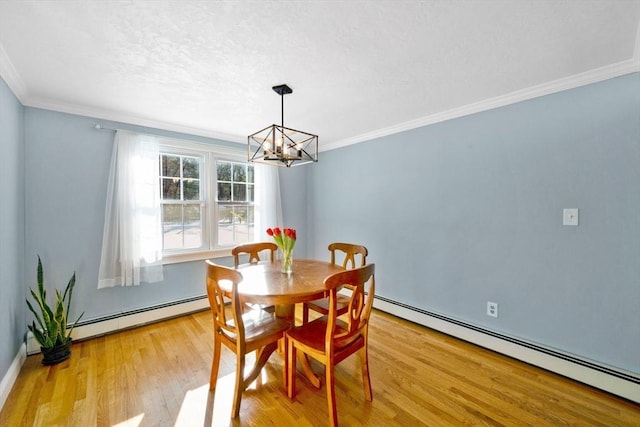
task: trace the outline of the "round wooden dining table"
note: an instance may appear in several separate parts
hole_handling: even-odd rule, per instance
[[[245,264],[238,266],[237,270],[242,273],[243,279],[238,288],[239,297],[248,302],[253,303],[290,307],[297,303],[308,302],[325,296],[326,292],[323,281],[327,276],[344,270],[341,266],[322,261],[303,259],[295,259],[293,266],[293,272],[289,274],[281,272],[281,264],[277,262],[263,262],[251,264]],[[278,316],[294,318],[288,309],[280,310]]]
[[[236,268],[243,275],[243,280],[238,286],[238,294],[243,301],[260,304],[275,305],[276,309],[276,316],[289,319],[293,326],[295,314],[295,304],[311,301],[326,296],[326,290],[324,286],[324,280],[327,276],[344,270],[342,266],[322,261],[303,259],[295,259],[293,263],[293,273],[281,273],[281,262],[262,262],[250,264],[242,264]],[[275,349],[275,346],[267,346],[260,352],[250,377],[257,375]],[[305,375],[316,388],[320,388],[320,379],[313,373],[307,359],[301,359],[300,367]],[[222,282],[221,286],[224,290],[225,286]]]

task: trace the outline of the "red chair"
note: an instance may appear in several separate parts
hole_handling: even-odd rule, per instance
[[[372,392],[368,364],[368,327],[375,289],[375,264],[370,264],[365,266],[333,274],[323,281],[329,293],[329,314],[285,332],[287,352],[288,396],[292,400],[296,391],[296,361],[297,351],[301,351],[310,357],[325,365],[326,387],[330,426],[338,426],[338,421],[335,391],[335,365],[358,351],[360,355],[364,392],[366,401],[372,401]],[[347,321],[338,320],[337,308],[338,290],[342,285],[349,285],[352,289],[347,311]]]

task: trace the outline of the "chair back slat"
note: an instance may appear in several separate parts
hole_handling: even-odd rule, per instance
[[[235,246],[232,250],[232,254],[234,258],[235,267],[237,268],[240,264],[240,254],[248,254],[248,263],[256,263],[261,261],[260,252],[265,251],[269,251],[270,261],[274,263],[275,257],[275,253],[278,247],[274,242],[255,242],[253,243],[246,243]]]
[[[375,264],[371,264],[333,274],[324,280],[325,286],[329,292],[329,310],[325,340],[326,351],[330,353],[353,342],[361,336],[366,336],[369,319],[372,307],[375,290]],[[337,301],[338,291],[341,286],[347,286],[352,289],[347,320],[347,327],[344,332],[336,333],[337,319],[338,315],[337,308]]]
[[[207,260],[207,294],[213,316],[214,330],[231,340],[237,341],[240,346],[244,341],[245,334],[244,325],[242,318],[242,305],[239,301],[237,286],[242,282],[243,277],[239,271],[226,267],[215,264]],[[228,318],[225,308],[225,303],[228,298],[231,302],[231,318]],[[231,291],[225,291],[219,284],[223,281],[229,281],[231,284]]]
[[[331,260],[331,264],[337,264],[336,260],[337,258],[337,252],[341,252],[344,256],[342,264],[342,267],[346,269],[351,269],[357,266],[362,266],[366,265],[366,258],[368,254],[368,251],[366,247],[361,245],[348,243],[335,242],[328,245],[328,249],[330,252]],[[360,259],[360,264],[355,261],[358,256]]]

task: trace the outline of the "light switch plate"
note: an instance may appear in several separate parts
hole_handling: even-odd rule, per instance
[[[566,208],[564,209],[563,210],[563,225],[568,226],[578,226],[579,222],[578,223],[579,212],[578,208]]]

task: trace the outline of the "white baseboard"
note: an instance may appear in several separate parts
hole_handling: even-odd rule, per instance
[[[78,341],[125,329],[143,325],[209,308],[209,303],[207,297],[160,306],[123,314],[103,319],[97,319],[93,321],[84,323],[75,327],[72,333],[72,339]],[[27,355],[35,354],[40,352],[39,344],[35,340],[30,331],[27,335]]]
[[[640,404],[640,378],[634,373],[625,372],[620,376],[605,372],[614,370],[608,367],[604,367],[600,370],[569,360],[572,358],[577,360],[576,356],[559,357],[536,349],[535,347],[543,348],[538,344],[524,345],[485,333],[433,316],[396,304],[376,298],[374,302],[374,307],[380,310],[422,325],[500,353],[570,378],[635,402]],[[623,375],[638,381],[623,379]],[[553,350],[553,353],[561,354],[558,350]],[[589,362],[594,366],[594,362]]]
[[[22,367],[26,360],[27,353],[26,350],[26,345],[23,343],[20,347],[18,352],[5,375],[0,383],[0,411],[1,411],[6,401]]]

